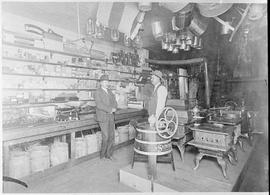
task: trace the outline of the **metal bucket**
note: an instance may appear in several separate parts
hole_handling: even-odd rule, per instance
[[[134,151],[140,154],[147,155],[147,156],[152,155],[163,155],[168,154],[172,152],[172,148],[171,139],[164,139],[159,136],[157,132],[157,131],[152,129],[149,124],[144,124],[144,125],[137,127],[136,128],[136,135],[134,145]]]
[[[201,36],[206,30],[208,25],[209,19],[202,16],[198,13],[194,11],[193,13],[193,17],[188,28],[194,35],[199,36]]]
[[[191,22],[192,16],[193,4],[189,4],[182,9],[183,10],[178,11],[175,15],[175,26],[179,28],[179,30],[181,30],[189,26]]]
[[[164,34],[162,25],[161,21],[154,21],[152,24],[152,31],[153,35],[156,40],[161,40],[163,36],[163,34]]]

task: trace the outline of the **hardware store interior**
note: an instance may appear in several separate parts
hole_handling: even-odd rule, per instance
[[[176,2],[142,2],[24,2],[2,1],[2,152],[2,192],[11,193],[80,193],[187,192],[269,192],[268,145],[268,68],[267,3],[224,3]]]

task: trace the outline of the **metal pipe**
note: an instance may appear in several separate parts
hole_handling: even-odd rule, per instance
[[[193,58],[195,59],[181,60],[157,60],[149,59],[145,59],[145,62],[152,64],[159,65],[183,65],[194,64],[198,64],[204,62],[204,58]]]
[[[208,68],[207,61],[205,58],[204,62],[205,70],[204,69],[205,79],[205,91],[206,105],[208,109],[210,106],[210,94],[209,81]]]

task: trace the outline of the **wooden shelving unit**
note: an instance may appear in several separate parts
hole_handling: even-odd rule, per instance
[[[87,69],[92,70],[98,70],[113,71],[117,71],[121,73],[131,74],[134,75],[138,75],[138,73],[133,73],[124,71],[120,71],[112,69],[110,69],[99,67],[90,67],[78,65],[67,64],[61,63],[57,63],[44,61],[32,60],[19,58],[7,57],[2,57],[3,60],[17,61],[33,63],[43,64],[50,65],[56,65],[64,67],[77,68]],[[112,63],[106,63],[108,64],[115,65]],[[120,65],[118,64],[117,64],[118,66]],[[125,66],[127,66],[126,64]],[[132,67],[134,67],[133,65]]]
[[[28,91],[38,91],[42,91],[37,93],[43,95],[41,92],[45,91],[49,94],[51,100],[54,96],[54,92],[68,91],[77,92],[84,91],[88,92],[97,90],[95,89],[97,78],[88,78],[86,71],[91,70],[97,70],[108,71],[108,74],[113,71],[131,75],[133,80],[135,75],[139,75],[137,71],[138,66],[128,66],[132,68],[119,69],[122,64],[115,64],[104,59],[97,59],[85,54],[74,53],[30,46],[21,44],[2,41],[3,48],[8,49],[3,54],[3,65],[14,61],[19,70],[16,69],[11,71],[3,69],[3,76],[13,81],[13,75],[16,79],[9,85],[2,88],[3,92],[9,92],[8,98],[11,97],[15,91],[15,97],[25,91],[29,95]],[[58,136],[66,140],[68,134],[70,144],[69,148],[71,154],[68,162],[61,166],[69,165],[76,163],[93,156],[99,156],[98,152],[76,160],[74,156],[75,146],[75,133],[79,131],[91,130],[98,127],[94,114],[90,114],[89,118],[75,121],[59,122],[53,121],[48,124],[37,124],[37,126],[30,126],[24,127],[18,126],[10,128],[3,128],[3,154],[4,158],[3,162],[4,172],[8,176],[8,166],[10,150],[13,145],[21,144]],[[29,71],[28,67],[23,68],[28,64],[25,63],[32,63],[33,67],[40,65],[60,66],[62,68],[71,68],[86,69],[85,73],[78,74],[78,76],[72,77],[70,72],[64,76],[57,75],[53,72],[54,68],[49,67],[47,68],[49,72],[45,71],[40,74],[36,73],[38,71]],[[145,111],[134,109],[119,110],[115,115],[115,122],[118,123],[128,122],[132,119],[141,119],[146,116]],[[56,106],[61,103],[74,102],[72,101],[54,102],[48,101],[47,102],[16,104],[3,104],[3,109],[28,109],[32,107],[37,107]],[[57,61],[66,61],[66,57],[60,56],[55,56],[52,54],[57,54],[81,58],[87,58],[84,64],[77,63],[75,64],[70,57],[67,64],[59,62]],[[28,82],[35,82],[27,78],[29,77],[38,78],[36,77],[47,78],[52,83],[46,84],[42,80],[40,84],[32,85]],[[62,79],[72,79],[65,85],[60,85],[58,81],[53,80],[53,78]],[[110,82],[133,82],[131,81],[126,81],[117,75],[116,79],[111,79]],[[25,83],[22,82],[22,86],[19,88],[18,77],[25,77]],[[21,48],[23,55],[19,57],[15,56],[21,52],[12,48]],[[78,100],[81,101],[93,101],[88,94],[88,100]],[[78,80],[86,80],[86,82],[79,83]],[[38,98],[38,95],[34,95],[34,98]],[[54,170],[54,168],[46,170],[46,171]],[[33,88],[27,87],[28,86],[33,86]],[[46,60],[42,60],[46,56]],[[97,65],[102,64],[101,67]],[[108,65],[115,65],[113,66],[106,66]],[[52,93],[46,91],[53,91]],[[61,58],[59,60],[55,58]]]
[[[4,72],[3,75],[16,76],[23,76],[38,77],[44,77],[55,78],[70,79],[85,80],[100,80],[96,78],[77,77],[67,76],[62,76],[46,75],[40,75],[28,74],[14,73],[10,73]],[[127,82],[128,81],[124,81],[120,79],[110,79],[110,81],[112,81],[119,82],[119,81],[123,82]]]
[[[23,108],[36,107],[53,106],[57,106],[57,104],[59,104],[71,102],[75,102],[90,101],[95,101],[92,99],[89,99],[87,100],[70,101],[62,101],[52,102],[54,101],[46,102],[31,103],[27,104],[4,104],[2,105],[2,109],[19,108]]]
[[[97,90],[95,88],[91,89],[62,89],[56,88],[58,89],[48,88],[2,88],[3,90],[12,91],[93,91]]]

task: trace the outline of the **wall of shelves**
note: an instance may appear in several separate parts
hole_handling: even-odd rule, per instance
[[[15,121],[14,116],[21,121],[29,116],[30,110],[39,111],[47,108],[53,109],[60,104],[82,103],[87,103],[90,107],[94,105],[94,92],[98,85],[99,76],[104,73],[109,74],[112,85],[116,85],[121,81],[124,85],[128,85],[138,78],[142,68],[142,64],[137,67],[113,63],[107,59],[111,52],[118,52],[121,50],[128,52],[134,52],[131,48],[120,47],[112,42],[108,44],[103,41],[94,40],[95,43],[91,51],[93,55],[82,53],[80,49],[73,52],[72,48],[64,48],[64,44],[59,47],[59,43],[54,44],[46,45],[39,41],[41,37],[32,36],[24,31],[24,24],[33,24],[47,30],[48,25],[39,21],[8,13],[3,13],[3,18],[8,18],[8,20],[4,20],[2,27],[4,29],[3,33],[15,33],[15,37],[7,40],[3,38],[2,43],[3,102],[2,109],[3,115],[7,121]],[[71,154],[68,164],[81,161],[84,157],[75,160],[74,156],[76,132],[92,130],[99,127],[95,119],[95,113],[90,113],[87,117],[80,120],[76,120],[61,122],[57,122],[53,120],[47,123],[36,123],[24,126],[23,125],[7,126],[3,130],[3,153],[4,173],[8,176],[8,167],[10,151],[14,145],[34,142],[38,142],[42,139],[52,138],[59,136],[65,140],[69,140],[70,144],[69,147]],[[130,109],[125,110],[120,110],[115,116],[116,123],[127,123],[132,119],[141,119],[145,117],[144,110]],[[69,41],[78,39],[78,34],[53,26],[49,26],[52,30],[62,35]],[[80,101],[52,101],[57,97],[71,97],[62,95],[74,95],[78,97]],[[141,58],[148,58],[148,52],[142,48],[142,51],[138,52]],[[22,40],[16,42],[13,40],[19,37],[21,39],[26,33],[25,45],[18,43]],[[93,154],[98,156],[98,153]]]
[[[89,67],[77,65],[64,64],[58,63],[54,63],[50,62],[33,60],[23,59],[11,57],[3,57],[2,59],[4,60],[17,61],[33,63],[43,64],[48,65],[55,65],[67,67],[74,68],[78,68],[94,70],[101,70],[114,71],[114,69],[108,69],[100,67]],[[133,75],[137,75],[140,73],[123,71],[118,71],[121,73],[131,74]],[[108,64],[115,65],[112,63],[106,63]],[[120,66],[119,64],[116,66]]]
[[[58,94],[61,92],[68,92],[77,93],[81,91],[92,92],[96,89],[100,75],[105,73],[109,75],[111,86],[116,86],[119,81],[127,84],[131,83],[138,78],[141,68],[127,65],[115,64],[106,60],[94,59],[87,55],[36,47],[11,42],[3,41],[3,72],[4,85],[3,89],[7,94],[12,93],[10,96],[16,96],[16,92],[21,93],[21,92],[25,93],[38,92],[42,93],[46,92],[49,96],[55,92]],[[89,94],[88,99],[93,100],[93,93]],[[21,78],[19,84],[14,81],[19,77]],[[29,104],[25,107],[31,106],[33,104]],[[62,54],[67,57],[62,58]],[[67,81],[66,79],[70,80],[72,81]],[[24,106],[18,106],[19,108]]]

